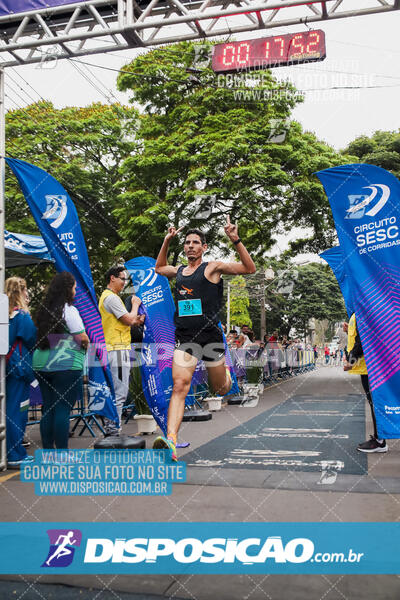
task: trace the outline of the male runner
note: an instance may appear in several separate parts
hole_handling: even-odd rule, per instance
[[[232,384],[229,370],[225,364],[225,353],[222,332],[218,325],[223,295],[223,282],[221,278],[222,274],[237,275],[255,273],[256,267],[248,252],[239,237],[237,224],[231,224],[229,215],[224,230],[239,254],[240,262],[230,263],[219,261],[203,262],[203,255],[207,249],[206,239],[201,231],[194,229],[187,230],[184,245],[184,250],[189,265],[173,266],[167,265],[167,257],[170,240],[178,234],[182,228],[170,227],[158,255],[155,268],[156,272],[171,279],[176,277],[175,301],[176,309],[174,319],[175,327],[175,347],[172,370],[173,388],[168,411],[167,438],[160,436],[154,441],[153,449],[172,449],[172,459],[176,460],[176,443],[178,431],[184,415],[185,401],[198,360],[203,360],[207,369],[210,386],[216,394],[223,395],[229,392]]]

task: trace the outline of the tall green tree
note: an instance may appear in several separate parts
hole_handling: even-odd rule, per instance
[[[113,210],[118,206],[118,192],[115,187],[119,179],[119,169],[124,160],[138,147],[135,135],[138,117],[136,109],[119,105],[94,104],[86,108],[69,107],[57,110],[50,102],[40,102],[21,109],[8,112],[6,118],[6,144],[8,156],[28,161],[46,170],[63,185],[75,203],[85,239],[95,281],[100,289],[103,284],[103,273],[117,257],[116,247],[121,240]],[[6,228],[11,231],[38,234],[37,229],[14,176],[8,168],[6,174]],[[35,272],[38,280],[43,278],[43,271],[38,272],[33,268],[30,283],[35,279]]]
[[[126,159],[121,170],[120,206],[113,212],[118,220],[123,241],[118,248],[126,255],[141,253],[156,255],[168,224],[197,226],[205,230],[210,244],[221,248],[218,232],[227,214],[240,222],[240,234],[255,257],[262,257],[274,243],[276,233],[291,229],[295,226],[312,228],[310,239],[300,241],[295,249],[322,250],[332,244],[335,236],[327,201],[321,185],[313,175],[315,171],[343,162],[343,157],[310,133],[304,133],[300,125],[290,119],[291,111],[300,100],[292,84],[279,82],[269,71],[259,71],[249,88],[245,80],[236,85],[231,76],[216,76],[209,67],[193,72],[196,45],[188,41],[154,50],[138,57],[119,74],[118,89],[130,92],[130,100],[141,107],[142,113],[138,132],[141,142],[140,152]],[[284,142],[279,144],[270,140],[275,124],[285,122],[288,128]],[[176,243],[171,247],[173,263],[177,262],[180,249]],[[210,49],[211,45],[206,42],[201,47]]]
[[[356,156],[359,162],[373,164],[381,167],[393,173],[398,178],[400,178],[400,130],[395,131],[377,131],[371,137],[365,136],[360,136],[350,143],[345,152]]]
[[[326,265],[318,263],[311,263],[303,266],[294,266],[285,273],[277,277],[277,283],[269,290],[266,301],[268,305],[267,314],[267,322],[269,331],[276,329],[282,334],[289,335],[291,330],[295,330],[298,335],[305,335],[308,330],[308,325],[311,318],[321,320],[325,319],[332,323],[346,319],[346,313],[343,298],[336,280],[330,268]]]

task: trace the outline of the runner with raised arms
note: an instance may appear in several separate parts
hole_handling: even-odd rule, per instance
[[[190,228],[185,234],[184,251],[189,265],[172,266],[167,264],[168,249],[170,242],[183,228],[169,227],[156,262],[156,272],[171,279],[176,278],[175,299],[175,347],[172,370],[173,388],[168,411],[167,437],[160,436],[155,439],[153,449],[171,449],[173,459],[177,461],[176,452],[177,435],[184,415],[185,399],[189,391],[192,378],[198,361],[202,359],[207,369],[210,386],[217,395],[225,395],[231,388],[232,383],[229,370],[225,364],[225,351],[222,332],[218,324],[223,295],[223,282],[220,275],[241,275],[255,273],[256,268],[254,263],[238,234],[238,225],[231,223],[229,214],[224,228],[227,236],[234,245],[239,255],[240,262],[231,262],[215,261],[203,262],[203,256],[208,248],[204,234],[199,230]]]

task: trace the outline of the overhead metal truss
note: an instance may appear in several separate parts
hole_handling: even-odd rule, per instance
[[[0,66],[11,66],[41,62],[58,58],[69,58],[124,49],[153,46],[177,41],[213,38],[250,31],[264,30],[276,27],[317,23],[335,19],[388,12],[400,9],[400,0],[323,0],[317,1],[281,0],[90,0],[83,2],[0,17]]]

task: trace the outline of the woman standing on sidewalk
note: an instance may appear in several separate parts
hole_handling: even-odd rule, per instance
[[[77,309],[72,305],[76,291],[76,283],[74,277],[68,272],[61,272],[56,275],[49,284],[45,297],[36,317],[38,332],[38,347],[33,356],[33,365],[43,398],[42,417],[40,424],[42,443],[43,449],[64,449],[68,448],[70,413],[79,395],[82,385],[82,377],[85,352],[89,342],[82,320]]]
[[[8,468],[18,468],[22,465],[33,460],[33,457],[27,455],[26,450],[22,444],[26,427],[29,404],[29,385],[34,378],[31,366],[32,362],[31,354],[36,340],[36,329],[28,311],[29,298],[25,280],[19,277],[10,277],[5,282],[5,291],[9,300],[9,351],[6,357],[6,428],[7,456]]]

